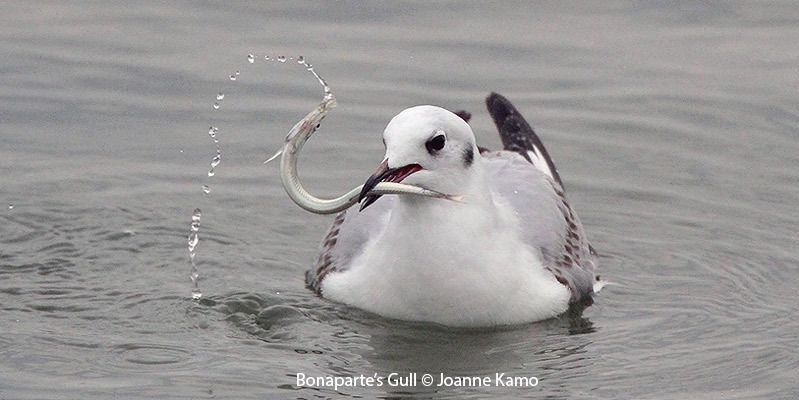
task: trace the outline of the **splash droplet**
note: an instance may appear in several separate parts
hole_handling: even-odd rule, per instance
[[[217,110],[221,107],[220,106],[219,102],[215,102],[213,105],[213,109],[216,110]]]
[[[213,158],[210,164],[210,169],[208,172],[208,176],[211,177],[215,175],[215,169],[221,161],[221,149],[217,135],[219,133],[219,129],[213,126],[209,126],[208,134],[214,142],[216,149],[216,154]]]
[[[211,191],[210,187],[207,185],[202,185],[202,190],[205,195],[208,195]]]
[[[195,255],[195,250],[197,245],[199,241],[199,236],[198,234],[200,226],[201,218],[201,210],[198,208],[193,211],[192,220],[190,228],[190,234],[188,238],[188,249],[190,253],[190,257],[193,259]]]
[[[192,299],[198,300],[203,296],[199,288],[199,273],[195,262],[196,248],[199,242],[199,233],[201,218],[201,210],[197,207],[193,213],[191,221],[190,230],[188,238],[188,248],[191,266],[190,278],[193,284],[192,293]]]
[[[220,154],[216,154],[212,160],[211,164],[210,164],[212,168],[214,168],[219,165],[219,164],[221,161],[221,156]]]
[[[230,75],[229,79],[232,81],[236,81],[239,75],[240,75],[240,71],[237,70],[235,73]]]
[[[255,61],[255,56],[252,54],[248,54],[247,59],[250,64],[254,63]]]
[[[304,66],[308,72],[312,74],[322,86],[324,91],[324,99],[327,100],[333,98],[332,92],[329,86],[325,80],[314,70],[313,66],[306,61],[303,57],[298,58],[298,63]]]
[[[278,56],[277,57],[277,61],[282,62],[280,63],[285,63],[286,61],[286,57],[281,55],[280,55]]]
[[[265,55],[264,58],[265,61],[271,61],[271,57],[267,55]]]
[[[210,168],[207,175],[211,177],[215,176],[215,168],[220,164],[221,160],[221,155],[218,151],[217,153],[213,158],[210,164]]]
[[[225,96],[224,93],[221,92],[217,94],[216,99],[218,101],[219,101],[223,100]]]
[[[9,210],[13,210],[14,206],[13,204],[9,204],[8,207]]]

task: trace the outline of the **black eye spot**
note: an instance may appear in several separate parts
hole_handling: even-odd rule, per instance
[[[426,142],[425,146],[430,154],[433,154],[443,149],[446,143],[446,138],[444,134],[439,134],[434,137]]]

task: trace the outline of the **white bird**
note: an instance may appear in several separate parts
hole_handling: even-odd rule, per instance
[[[504,151],[489,151],[478,147],[466,113],[456,114],[436,106],[418,106],[406,109],[392,119],[382,135],[386,148],[384,161],[363,187],[359,198],[362,208],[340,211],[322,243],[317,263],[306,274],[307,286],[321,296],[390,318],[432,322],[449,326],[476,327],[526,323],[554,317],[568,310],[571,304],[590,305],[598,279],[595,275],[596,255],[588,242],[580,221],[568,202],[557,170],[537,135],[509,101],[493,92],[487,99],[488,108],[503,141]],[[463,197],[461,202],[415,195],[381,196],[379,191],[371,191],[382,182],[399,182],[442,194]]]

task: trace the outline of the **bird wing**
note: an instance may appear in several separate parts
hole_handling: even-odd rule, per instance
[[[497,93],[491,93],[486,99],[487,108],[498,130],[505,151],[483,153],[487,159],[491,160],[493,188],[497,194],[508,201],[522,224],[521,234],[531,246],[540,250],[546,268],[554,274],[557,280],[571,289],[573,301],[590,298],[595,281],[596,255],[586,237],[582,224],[570,205],[565,193],[564,187],[556,166],[542,142],[530,125],[509,100]]]
[[[559,185],[563,187],[557,168],[543,144],[532,128],[511,102],[501,95],[496,93],[491,93],[486,99],[487,108],[497,128],[505,150],[518,153],[538,169],[551,178]]]
[[[497,201],[506,203],[513,211],[519,223],[519,233],[523,241],[540,254],[545,268],[553,274],[558,281],[571,289],[573,302],[590,299],[595,279],[596,261],[580,220],[572,209],[560,185],[546,175],[517,153],[508,151],[497,151],[483,154],[487,166],[490,182],[490,187]]]
[[[364,247],[369,239],[375,237],[385,227],[397,196],[383,196],[369,207],[359,212],[357,207],[352,207],[337,214],[330,229],[320,245],[319,255],[313,267],[306,272],[306,283],[308,287],[318,294],[321,294],[321,282],[328,273],[344,271],[348,268],[352,260]]]

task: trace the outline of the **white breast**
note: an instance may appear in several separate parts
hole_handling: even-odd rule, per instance
[[[566,311],[570,296],[569,290],[543,269],[538,253],[519,239],[513,214],[503,204],[494,204],[495,214],[489,215],[474,201],[458,204],[427,199],[404,198],[395,208],[384,231],[369,241],[362,253],[355,258],[347,270],[329,275],[322,283],[322,293],[324,297],[392,318],[433,322],[451,326],[483,326],[524,323],[549,318]]]

